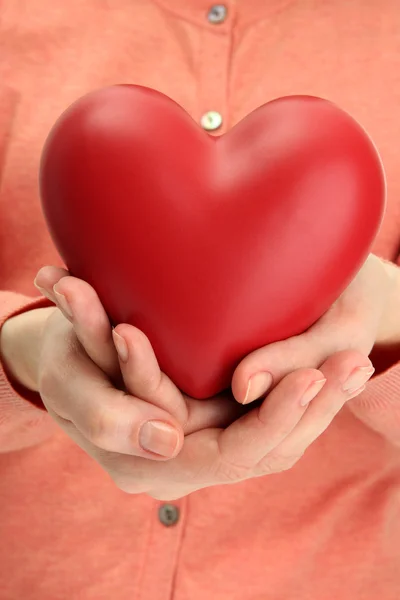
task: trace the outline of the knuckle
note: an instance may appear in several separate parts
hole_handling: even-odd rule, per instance
[[[248,479],[249,477],[250,470],[248,466],[237,465],[232,463],[224,460],[220,467],[220,473],[216,475],[218,479],[220,478],[222,482],[229,483],[234,483],[244,481]]]
[[[327,424],[331,423],[341,409],[344,403],[346,398],[344,396],[340,399],[340,403],[336,405],[331,406],[327,408],[325,415],[325,419],[324,419]]]
[[[85,426],[85,434],[88,440],[96,446],[101,447],[107,447],[114,438],[117,430],[117,425],[114,413],[108,409],[97,406],[96,409],[87,414],[87,420]]]
[[[275,452],[271,452],[258,463],[256,470],[259,476],[270,474],[278,473],[289,470],[301,459],[304,453],[300,453],[288,455],[284,455],[280,453]]]
[[[142,382],[143,388],[147,389],[147,393],[153,396],[157,396],[159,394],[162,382],[162,378],[161,373],[151,373],[142,378]]]
[[[269,437],[269,442],[271,445],[274,440],[278,441],[286,438],[290,434],[293,429],[293,423],[289,420],[280,423],[274,424],[273,434],[272,432]],[[260,416],[261,412],[259,409],[258,414],[258,419],[260,423],[263,428],[268,427],[269,423],[269,419],[262,416]]]
[[[346,400],[345,394],[340,394],[340,397],[336,398],[336,401],[326,405],[321,410],[320,414],[316,413],[315,416],[315,422],[320,424],[324,430],[334,419],[343,406]]]

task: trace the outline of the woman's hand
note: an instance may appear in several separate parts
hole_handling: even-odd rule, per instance
[[[135,451],[130,453],[125,446],[127,427],[115,428],[113,418],[104,418],[104,411],[97,396],[91,401],[89,412],[84,401],[77,403],[76,416],[64,415],[50,407],[51,413],[60,425],[86,452],[100,463],[120,488],[130,493],[146,493],[160,500],[176,499],[202,488],[216,485],[232,483],[289,469],[295,464],[314,440],[323,432],[346,401],[358,393],[373,371],[371,363],[367,357],[368,348],[363,346],[362,351],[351,349],[340,351],[320,362],[320,368],[306,366],[294,367],[276,383],[265,401],[252,406],[243,407],[226,394],[208,401],[197,401],[180,394],[174,385],[160,370],[149,341],[138,329],[126,324],[116,326],[114,337],[119,353],[119,366],[125,393],[121,416],[128,410],[136,412],[145,403],[167,411],[183,424],[184,443],[171,460],[151,460],[137,452],[137,427],[133,436]],[[53,295],[52,287],[56,281],[55,290],[68,300],[69,309],[58,295],[55,299],[73,325],[77,337],[94,364],[103,363],[103,367],[114,380],[117,376],[115,349],[109,346],[111,328],[95,293],[91,288],[85,301],[83,290],[88,284],[47,267],[38,274],[37,283],[46,288],[48,297]],[[96,419],[100,412],[101,418],[97,429],[86,420],[86,426],[77,426],[79,416],[90,415]],[[108,343],[108,350],[98,356],[103,343]],[[44,392],[44,401],[53,394]],[[97,432],[94,437],[88,434],[91,430]]]
[[[70,276],[64,269],[45,267],[39,271],[35,285],[61,309],[37,309],[10,319],[8,340],[12,338],[12,329],[23,339],[25,356],[20,364],[27,365],[30,377],[20,376],[20,383],[30,382],[30,388],[39,392],[50,415],[73,439],[80,439],[82,447],[89,444],[93,456],[101,462],[110,453],[115,463],[119,454],[133,455],[153,460],[165,460],[178,454],[182,446],[184,435],[209,427],[224,427],[247,410],[234,402],[229,393],[206,402],[195,400],[183,395],[167,376],[161,373],[148,339],[136,328],[122,325],[113,331],[105,311],[94,289],[86,282]],[[35,344],[28,344],[21,323],[30,323],[30,330],[37,319],[40,324],[40,335],[33,336]],[[126,353],[129,347],[129,369],[124,367],[126,382],[122,377],[116,347],[119,351],[122,366],[126,361]],[[128,327],[128,345],[118,333],[126,331]],[[42,316],[44,310],[48,315],[44,322]],[[129,387],[135,390],[135,395],[129,392]]]
[[[399,298],[395,298],[395,293],[399,288],[399,268],[383,261],[374,255],[370,255],[360,271],[348,287],[322,318],[303,334],[260,348],[244,358],[235,371],[232,381],[233,394],[238,402],[247,403],[264,396],[290,373],[299,368],[320,368],[329,357],[334,357],[344,350],[353,350],[368,356],[375,344],[391,343],[395,332],[393,312],[397,320],[397,334],[399,338],[400,322],[398,308]],[[352,380],[347,382],[346,386],[355,390],[364,386],[373,372],[364,369],[364,363],[352,375]]]

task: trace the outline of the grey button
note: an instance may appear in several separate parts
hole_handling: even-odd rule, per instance
[[[166,526],[171,526],[177,523],[179,519],[180,513],[179,508],[171,504],[163,504],[159,509],[159,518],[162,524]]]
[[[217,5],[213,5],[209,10],[207,17],[209,22],[213,24],[219,24],[224,22],[226,18],[227,14],[227,8],[225,5],[219,4]]]
[[[207,111],[201,118],[200,123],[203,128],[207,131],[213,131],[221,127],[223,121],[222,116],[219,112],[215,111]]]

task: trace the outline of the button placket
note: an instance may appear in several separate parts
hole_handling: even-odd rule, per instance
[[[150,520],[148,537],[145,552],[145,558],[142,564],[142,572],[140,586],[140,600],[161,600],[172,597],[174,590],[175,575],[182,541],[182,532],[185,525],[188,497],[184,497],[175,501],[165,501],[149,500],[151,508],[149,515]]]
[[[211,134],[221,134],[226,131],[228,123],[228,84],[232,29],[234,17],[234,6],[222,4],[211,5],[205,18],[211,24],[202,30],[201,45],[201,55],[199,61],[199,112],[198,121],[202,128]]]

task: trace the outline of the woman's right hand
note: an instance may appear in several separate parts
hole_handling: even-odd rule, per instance
[[[229,396],[215,398],[206,402],[195,400],[183,395],[167,376],[161,373],[147,337],[138,329],[129,326],[130,363],[136,366],[129,376],[137,395],[128,394],[122,379],[116,347],[121,348],[121,338],[113,331],[106,313],[94,289],[88,283],[70,276],[63,268],[45,267],[39,271],[35,283],[45,296],[55,302],[59,309],[39,309],[12,318],[3,339],[10,340],[12,327],[17,331],[20,339],[24,338],[23,322],[31,323],[28,329],[32,330],[32,320],[39,311],[49,311],[49,315],[41,326],[39,347],[30,347],[26,336],[24,340],[24,352],[30,352],[29,360],[25,355],[24,364],[35,362],[35,386],[48,412],[64,431],[84,449],[90,448],[90,454],[112,475],[112,465],[118,463],[118,455],[131,455],[164,462],[180,453],[185,435],[209,427],[222,427],[228,425],[244,412]],[[123,347],[119,354],[123,357]]]

